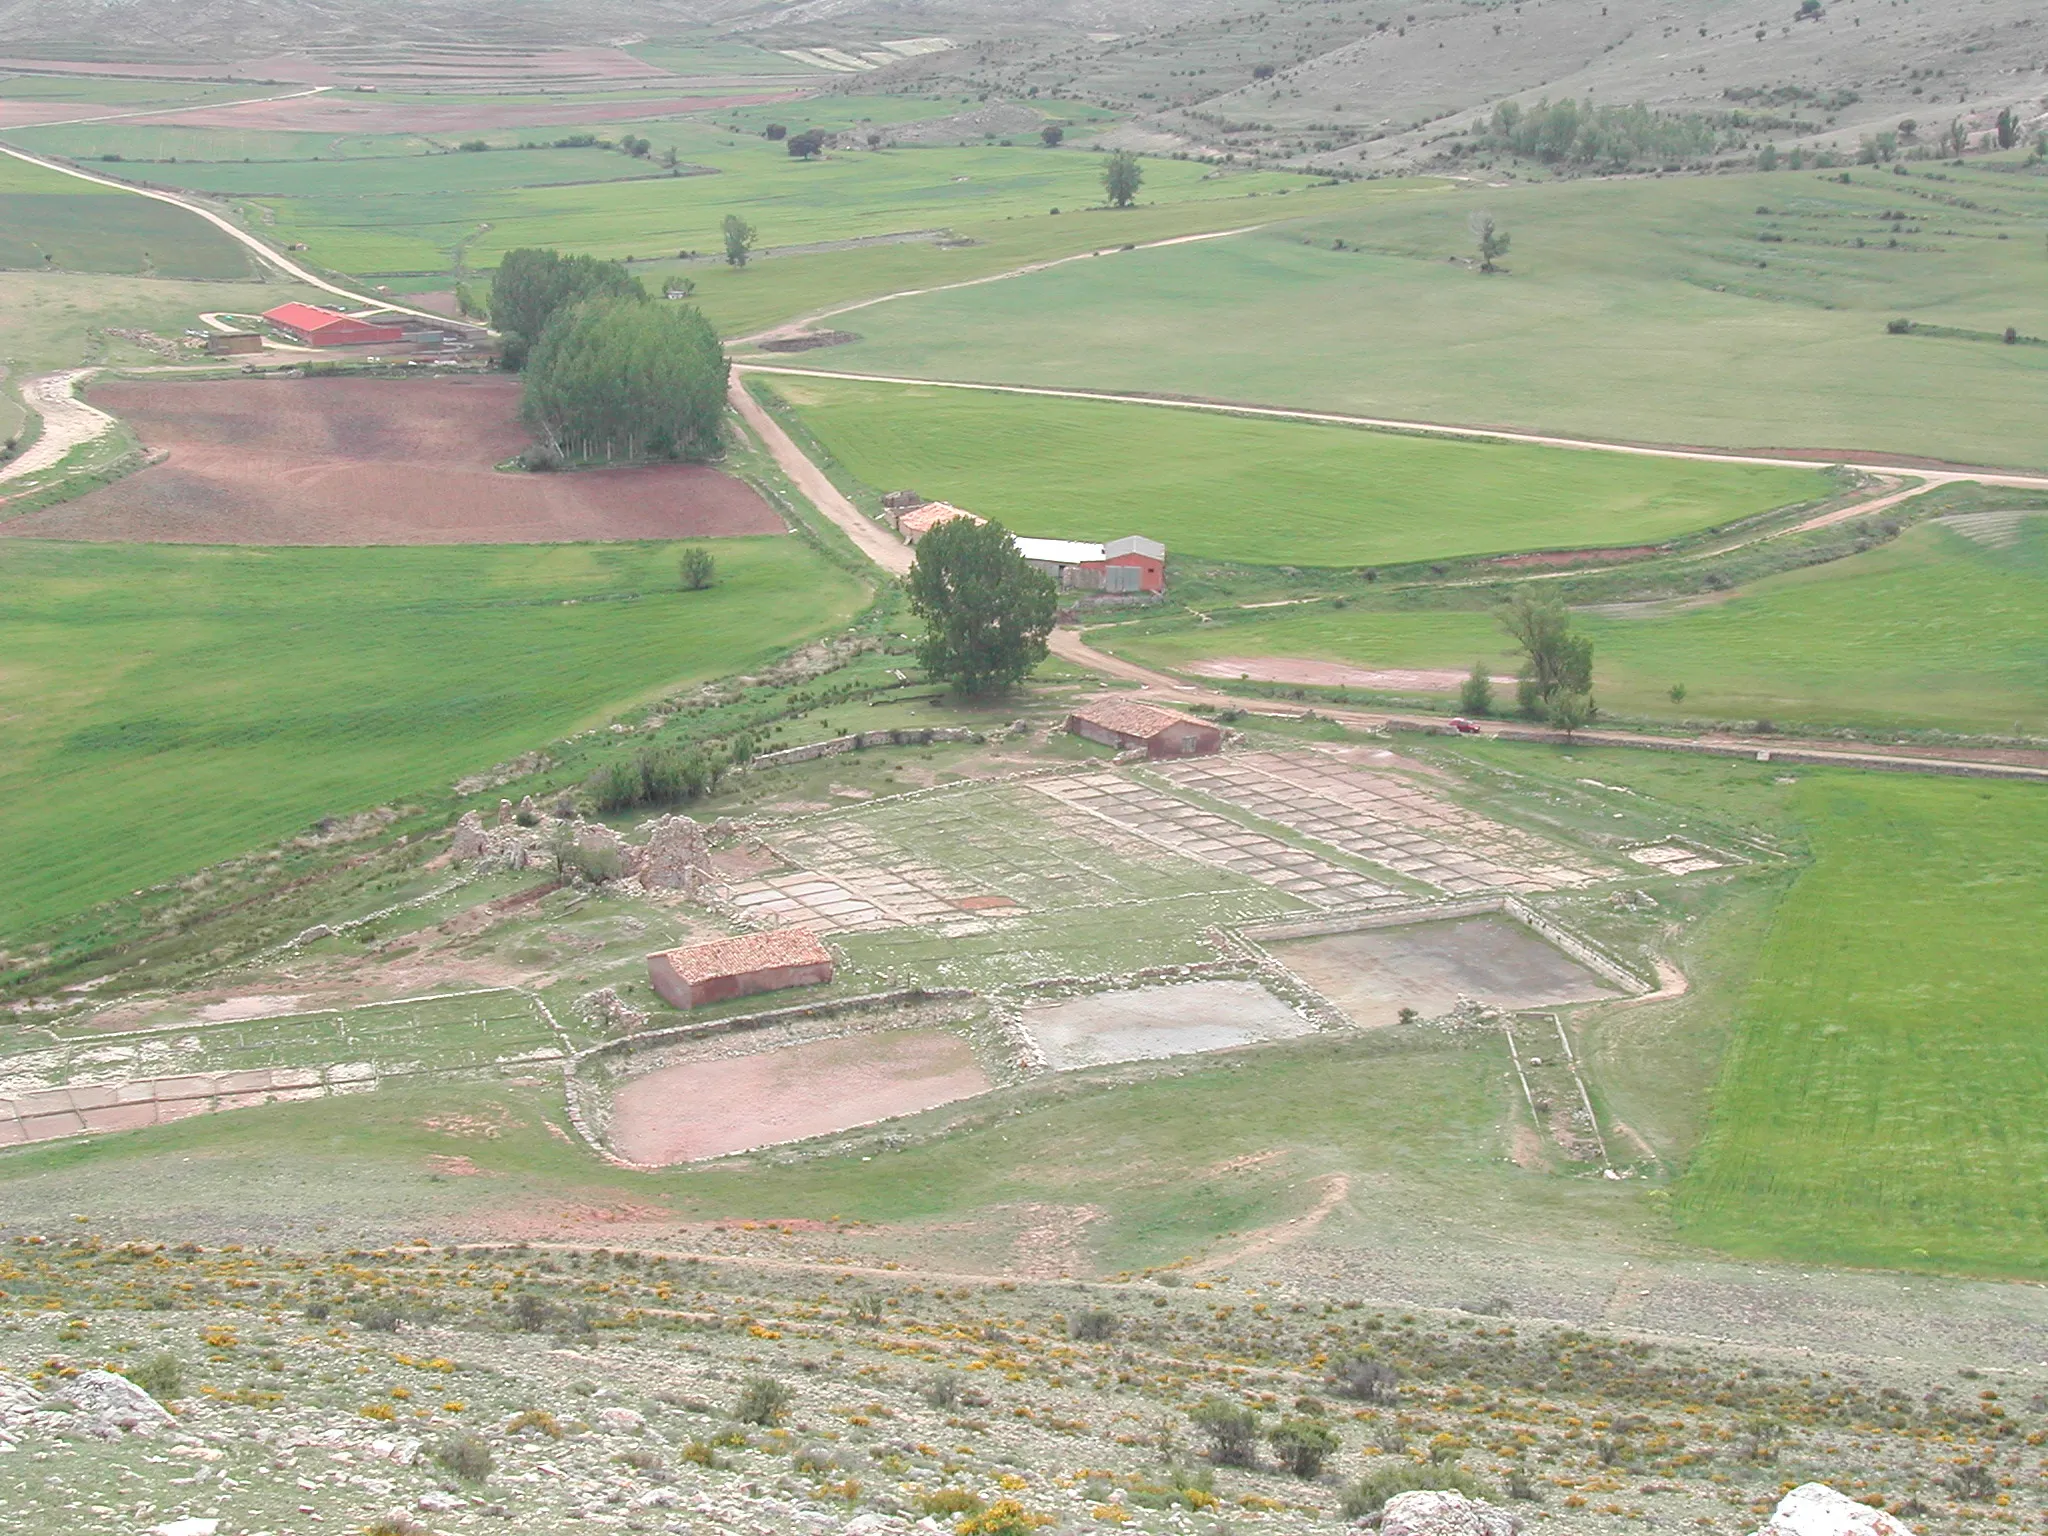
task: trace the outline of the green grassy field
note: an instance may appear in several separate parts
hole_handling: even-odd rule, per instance
[[[2035,786],[1831,775],[1806,778],[1797,799],[1816,860],[1779,907],[1749,986],[1701,1152],[1679,1187],[1676,1208],[1688,1238],[1748,1255],[1821,1262],[2040,1274],[2048,1235],[2048,1143],[2039,1135],[2039,1107],[2048,1064],[2039,1022],[2048,1007],[2048,984],[2038,960],[2041,914],[2048,899],[2048,801]]]
[[[1596,642],[1595,683],[1604,707],[1634,716],[1808,724],[2038,733],[2048,729],[2048,516],[2021,518],[2015,543],[2002,549],[1973,541],[1937,524],[1923,525],[1865,554],[1768,578],[1711,600],[1594,608],[1575,621]],[[1370,667],[1467,667],[1481,657],[1506,674],[1516,666],[1505,636],[1487,613],[1473,610],[1371,610],[1317,605],[1297,609],[1215,613],[1207,625],[1173,621],[1097,630],[1090,639],[1132,659],[1172,667],[1205,657],[1311,656]],[[1675,682],[1689,690],[1682,706],[1665,696]]]
[[[743,669],[844,618],[859,604],[861,588],[792,539],[721,540],[719,585],[702,595],[676,592],[672,545],[345,549],[275,549],[1,543],[0,712],[14,720],[0,749],[0,933],[10,933],[289,834],[318,817],[429,789],[555,738],[680,681]]]
[[[632,130],[719,174],[604,181],[637,168],[626,157],[592,150],[410,155],[362,166],[343,160],[227,165],[202,148],[205,164],[132,166],[127,174],[235,192],[247,187],[246,217],[272,239],[308,245],[312,258],[333,269],[370,274],[447,271],[460,244],[471,265],[489,268],[505,250],[538,243],[612,258],[672,256],[678,250],[717,251],[722,218],[736,212],[755,224],[764,248],[1047,215],[1049,208],[1079,209],[1102,201],[1099,158],[1079,151],[992,147],[836,152],[812,163],[790,158],[779,145],[693,121],[618,124],[591,131]],[[1162,160],[1147,173],[1146,200],[1161,203],[1215,202],[1305,185],[1298,176],[1262,172],[1215,176],[1199,165]],[[506,141],[560,135],[553,129],[512,132]],[[71,136],[72,153],[87,153],[78,130],[59,130]],[[34,133],[15,135],[25,147],[36,147]]]
[[[1127,263],[1075,266],[981,289],[901,301],[863,315],[863,344],[834,353],[833,364],[856,371],[1177,393],[1472,424],[1498,424],[1660,442],[1871,450],[2020,465],[2048,465],[2036,404],[2048,375],[2048,348],[1886,334],[1889,319],[2048,337],[2048,286],[2040,282],[2048,174],[1976,165],[1891,175],[1858,168],[1847,185],[1811,172],[1443,190],[1284,223],[1245,238],[1149,252]],[[1472,268],[1467,215],[1484,206],[1513,237],[1508,273],[1486,278]]]
[[[1143,406],[782,377],[770,381],[853,476],[880,490],[907,485],[997,519],[1026,534],[1096,540],[1139,531],[1185,554],[1231,562],[1341,566],[1657,540],[1829,494],[1831,486],[1818,472],[1690,463],[1500,444],[1463,443],[1328,426],[1228,417]]]
[[[0,269],[79,271],[222,280],[246,279],[251,273],[250,259],[236,242],[187,212],[140,196],[94,188],[88,183],[6,156],[0,156]]]
[[[138,110],[161,106],[190,106],[222,101],[236,101],[279,93],[282,88],[266,88],[253,82],[225,83],[105,76],[50,75],[0,77],[0,99],[49,103],[78,103],[81,116],[102,105],[109,111]]]

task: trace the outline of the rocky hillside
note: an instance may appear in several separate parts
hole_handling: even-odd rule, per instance
[[[1605,1336],[1487,1312],[1423,1314],[1169,1270],[1100,1284],[1014,1282],[836,1263],[858,1234],[829,1227],[744,1223],[723,1230],[696,1256],[556,1248],[411,1245],[319,1254],[20,1232],[0,1253],[0,1532],[162,1531],[179,1536],[285,1531],[628,1530],[1011,1536],[1028,1531],[1301,1532],[1372,1518],[1385,1533],[1756,1531],[1792,1486],[1826,1478],[1862,1503],[1802,1492],[1771,1536],[1959,1532],[2040,1519],[2039,1446],[2048,1436],[2048,1400],[2014,1401],[1985,1379],[1916,1380],[1855,1360],[1752,1358],[1699,1342]]]

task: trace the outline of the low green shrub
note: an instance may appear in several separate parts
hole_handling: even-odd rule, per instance
[[[1474,1499],[1484,1497],[1485,1489],[1478,1479],[1462,1469],[1451,1465],[1427,1465],[1404,1461],[1371,1471],[1358,1479],[1344,1494],[1341,1505],[1342,1516],[1348,1522],[1377,1514],[1389,1500],[1399,1494],[1414,1491],[1452,1491]]]

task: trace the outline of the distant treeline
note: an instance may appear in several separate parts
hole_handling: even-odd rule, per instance
[[[1484,146],[1553,164],[1625,166],[1700,158],[1741,140],[1736,126],[1702,114],[1659,113],[1639,104],[1624,107],[1598,106],[1568,98],[1527,108],[1513,102],[1501,103],[1481,137]]]

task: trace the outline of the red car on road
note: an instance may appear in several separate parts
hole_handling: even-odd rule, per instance
[[[1481,726],[1471,720],[1460,717],[1451,719],[1450,725],[1457,734],[1478,735],[1482,734]]]

